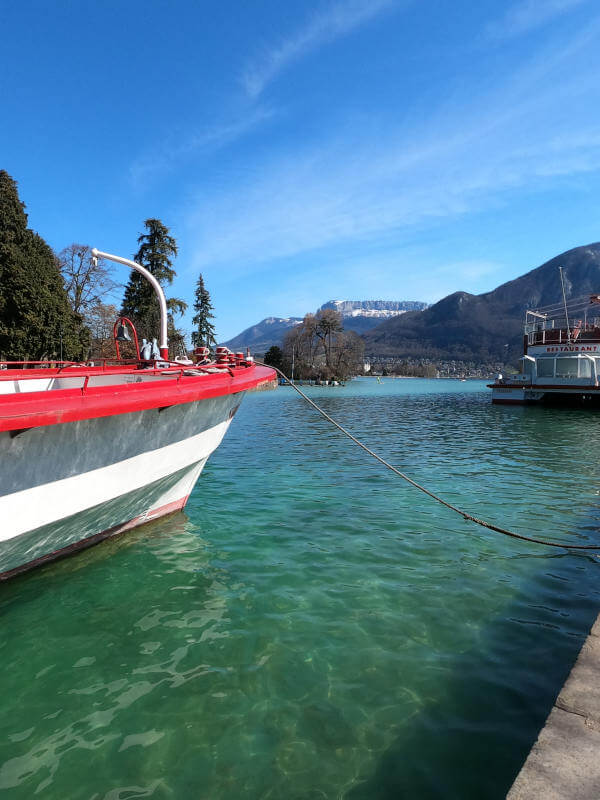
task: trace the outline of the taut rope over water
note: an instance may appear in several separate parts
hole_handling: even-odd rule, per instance
[[[279,369],[258,360],[256,363],[269,367],[279,374],[294,390],[326,420],[385,467],[417,489],[447,508],[457,513],[465,519],[492,531],[517,539],[546,546],[566,549],[589,550],[600,550],[600,545],[582,545],[549,541],[531,537],[508,530],[476,517],[446,501],[399,470],[360,441],[334,419],[309,397]]]

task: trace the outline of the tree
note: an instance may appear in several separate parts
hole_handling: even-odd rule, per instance
[[[307,362],[311,366],[314,362],[319,342],[319,338],[317,334],[318,326],[318,321],[316,316],[311,313],[307,313],[304,317],[302,325],[300,327],[301,345],[302,349],[305,353]]]
[[[16,183],[6,171],[0,169],[0,357],[9,360],[41,360],[46,357],[78,360],[86,357],[89,344],[89,332],[83,323],[82,316],[71,310],[54,253],[44,240],[28,227],[24,204],[20,201]]]
[[[304,379],[313,377],[313,372],[318,368],[310,358],[310,347],[309,340],[304,329],[304,322],[288,331],[284,338],[283,347],[283,365],[282,369],[286,374],[297,378]]]
[[[350,375],[363,374],[364,368],[364,341],[355,331],[342,331],[337,334],[331,356],[331,362],[329,365],[332,370],[334,376],[344,379]]]
[[[323,344],[327,367],[332,367],[332,339],[333,335],[343,330],[342,317],[341,313],[332,309],[323,309],[318,311],[316,318],[316,336],[322,340]]]
[[[307,314],[301,324],[296,326],[288,332],[284,340],[283,357],[285,371],[294,367],[294,375],[302,379],[311,378],[327,379],[334,378],[343,379],[351,375],[362,374],[364,358],[364,341],[356,333],[343,330],[341,314],[327,308],[316,315]]]
[[[101,302],[119,286],[112,277],[103,259],[98,259],[95,264],[89,246],[74,243],[60,251],[58,258],[58,264],[63,277],[65,287],[71,306],[76,313],[86,315],[88,311]]]
[[[215,316],[211,313],[213,309],[211,302],[209,293],[205,287],[202,274],[200,274],[197,283],[195,293],[194,309],[196,313],[192,321],[195,327],[191,335],[193,345],[196,347],[204,346],[209,347],[216,344],[215,329],[211,321]]]
[[[91,334],[90,358],[95,360],[115,357],[115,352],[113,336],[114,324],[118,315],[118,310],[115,305],[109,304],[97,303],[88,310],[86,314],[85,319]]]
[[[173,359],[180,357],[187,357],[186,333],[180,328],[176,327],[173,315],[169,312],[168,319],[168,337],[170,357]]]
[[[278,346],[274,345],[266,352],[263,359],[265,364],[274,367],[278,369],[283,370],[283,354],[282,350]]]
[[[176,274],[172,259],[177,256],[178,250],[175,239],[170,235],[169,230],[159,219],[149,218],[144,223],[147,233],[140,234],[138,238],[139,249],[134,256],[135,261],[148,269],[163,287],[172,283]],[[146,279],[136,271],[132,271],[124,293],[121,313],[131,319],[136,325],[140,337],[152,338],[158,335],[160,312],[157,298],[152,287]],[[172,315],[186,311],[187,303],[177,298],[167,299],[167,305]]]

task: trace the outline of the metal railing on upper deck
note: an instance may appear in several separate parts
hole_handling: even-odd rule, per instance
[[[564,303],[558,303],[553,305],[526,311],[524,331],[529,345],[558,344],[570,344],[576,342],[600,342],[600,295],[586,295],[567,300],[566,307]]]
[[[543,327],[533,326],[533,329],[526,330],[529,345],[560,344],[566,344],[578,342],[600,342],[600,317],[598,321],[594,321],[578,325],[576,320],[568,329],[565,322],[562,326],[552,327]]]

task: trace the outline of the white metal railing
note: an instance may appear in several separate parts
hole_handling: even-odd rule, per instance
[[[550,344],[564,344],[582,340],[593,341],[600,340],[600,318],[596,317],[584,321],[576,319],[568,328],[565,320],[548,320],[525,325],[525,333],[529,345],[552,343]]]

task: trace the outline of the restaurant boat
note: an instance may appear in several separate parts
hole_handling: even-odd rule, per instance
[[[492,391],[492,402],[498,404],[565,404],[591,406],[600,405],[600,295],[586,295],[558,305],[526,311],[524,334],[524,354],[521,358],[521,370],[519,374],[505,377],[499,374],[489,387]]]
[[[115,326],[117,359],[100,363],[42,362],[0,362],[0,580],[6,578],[183,508],[210,454],[218,447],[246,391],[276,378],[272,370],[255,364],[249,354],[233,353],[218,347],[216,360],[208,361],[208,348],[197,348],[198,362],[185,359],[170,362],[167,341],[167,309],[162,289],[152,274],[133,261],[94,250],[93,254],[136,269],[150,281],[158,297],[161,314],[159,347],[147,345],[140,351],[134,331],[136,357],[132,362],[120,359],[118,339],[130,339],[127,319]]]

